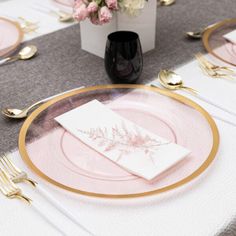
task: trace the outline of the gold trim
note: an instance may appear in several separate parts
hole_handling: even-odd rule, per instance
[[[189,182],[201,174],[211,163],[214,159],[216,155],[218,149],[219,143],[219,135],[217,127],[214,121],[206,110],[191,100],[185,97],[175,93],[162,89],[144,85],[139,85],[117,84],[115,85],[100,85],[92,87],[88,87],[67,93],[53,99],[42,105],[37,109],[27,118],[22,127],[20,131],[19,138],[19,150],[22,157],[25,163],[36,173],[47,181],[61,188],[77,193],[89,196],[97,197],[112,198],[125,198],[140,197],[160,193],[171,190]],[[161,94],[172,98],[193,108],[201,113],[205,118],[209,124],[212,132],[213,138],[213,143],[211,151],[208,157],[202,165],[194,172],[190,175],[183,179],[175,183],[165,187],[151,191],[147,192],[132,194],[103,194],[83,191],[66,186],[52,179],[40,171],[32,162],[29,157],[27,153],[25,140],[27,131],[29,127],[36,117],[43,111],[53,104],[63,99],[74,95],[97,90],[110,89],[123,89],[121,88],[136,89],[142,89],[156,92]]]
[[[1,57],[7,55],[11,52],[13,51],[19,46],[23,39],[24,35],[24,33],[22,29],[21,28],[19,23],[8,19],[3,17],[0,17],[0,20],[3,20],[8,22],[14,25],[17,29],[19,33],[19,37],[15,44],[11,46],[10,47]]]
[[[227,19],[214,25],[214,26],[208,28],[204,33],[202,37],[202,41],[204,46],[208,53],[212,54],[215,57],[222,61],[234,66],[236,66],[236,64],[228,61],[223,58],[220,57],[220,56],[213,52],[213,50],[210,46],[209,44],[209,40],[210,36],[214,33],[214,31],[218,29],[226,24],[231,23],[235,23],[236,25],[236,18],[232,19]]]

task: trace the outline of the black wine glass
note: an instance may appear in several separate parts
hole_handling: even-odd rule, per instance
[[[143,64],[142,50],[138,34],[134,32],[128,31],[118,31],[108,35],[106,46],[105,55],[105,68],[108,75],[111,80],[115,83],[135,83],[139,78],[142,72]]]

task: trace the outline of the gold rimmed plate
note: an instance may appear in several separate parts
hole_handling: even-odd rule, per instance
[[[223,36],[228,33],[234,30],[236,30],[236,18],[232,19],[227,19],[214,25],[214,26],[208,28],[204,33],[202,38],[205,49],[212,55],[222,61],[234,66],[236,66],[236,44],[234,44],[225,39]]]
[[[0,17],[0,57],[2,57],[6,56],[16,50],[19,46],[22,41],[24,35],[22,30],[19,24],[18,23],[2,17]]]
[[[165,191],[172,190],[191,181],[205,171],[215,158],[219,143],[219,137],[217,128],[211,116],[201,107],[192,101],[180,95],[161,89],[143,85],[103,85],[83,89],[68,93],[52,100],[41,106],[30,115],[23,125],[19,137],[19,147],[20,153],[27,165],[40,176],[49,182],[64,189],[89,196],[115,198],[122,198],[137,197],[160,193]],[[129,173],[121,168],[81,142],[62,128],[54,119],[55,117],[95,99],[96,99],[117,113],[154,133],[191,150],[191,154],[187,158],[176,165],[151,182],[145,180]]]

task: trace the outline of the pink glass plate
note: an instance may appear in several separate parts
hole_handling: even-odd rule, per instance
[[[203,37],[203,42],[205,47],[209,53],[210,53],[219,59],[223,61],[232,65],[236,66],[236,44],[234,44],[226,40],[223,36],[228,33],[236,29],[236,19],[229,19],[219,23],[213,27],[208,29],[204,34]]]
[[[22,41],[23,35],[22,31],[17,23],[14,22],[7,19],[3,18],[0,17],[0,57],[5,56],[16,49]]]
[[[200,112],[191,107],[169,97],[156,92],[142,89],[136,89],[128,92],[128,89],[102,89],[75,94],[52,104],[42,111],[29,124],[26,120],[27,129],[23,127],[20,136],[20,141],[23,137],[21,134],[25,132],[27,143],[26,149],[20,145],[21,153],[29,165],[34,168],[42,176],[54,180],[49,182],[58,183],[69,189],[77,190],[82,193],[94,193],[98,195],[133,195],[153,191],[167,187],[179,182],[187,178],[204,165],[206,161],[212,153],[214,137],[212,129],[206,117]],[[188,157],[155,179],[154,181],[150,182],[131,174],[87,146],[62,128],[53,118],[92,100],[97,99],[114,111],[130,120],[154,133],[191,150],[192,152]]]

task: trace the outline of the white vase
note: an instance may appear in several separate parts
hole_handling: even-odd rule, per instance
[[[148,0],[145,5],[145,8],[141,10],[140,14],[138,16],[132,17],[124,13],[118,13],[114,15],[112,21],[109,23],[101,26],[92,24],[88,19],[80,23],[81,39],[81,45],[82,49],[98,56],[104,58],[105,48],[107,37],[111,32],[122,30],[126,30],[133,31],[139,34],[143,52],[144,53],[151,50],[155,48],[156,28],[156,16],[157,0]]]

